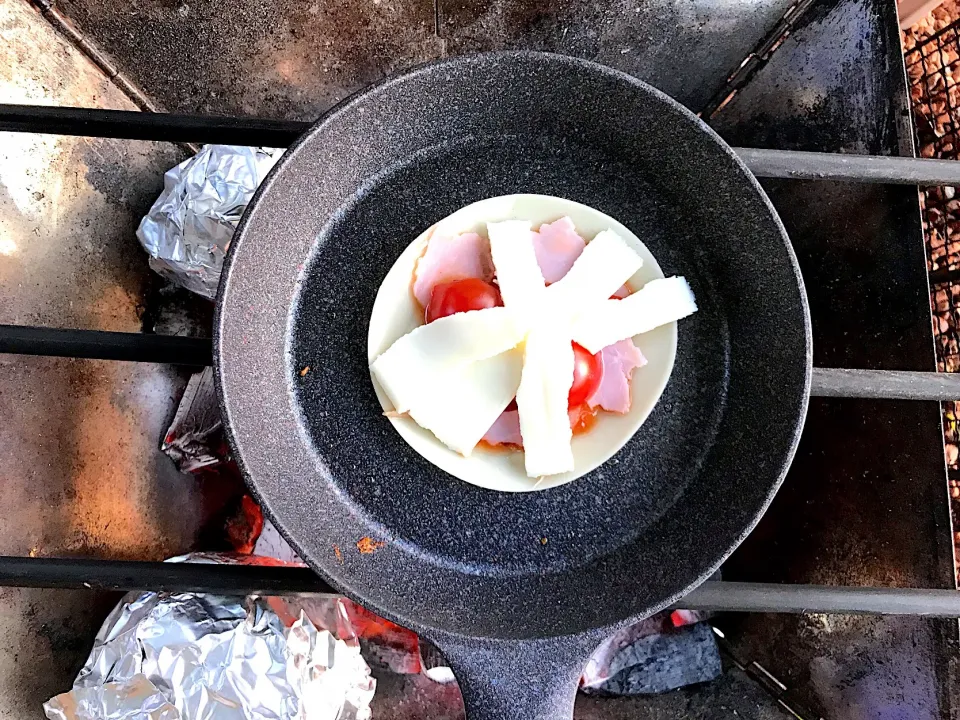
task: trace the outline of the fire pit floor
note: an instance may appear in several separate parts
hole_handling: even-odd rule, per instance
[[[180,476],[156,447],[185,381],[179,370],[165,366],[0,355],[0,485],[5,515],[0,524],[0,552],[5,554],[162,559],[190,547],[204,515],[203,498],[191,478]],[[163,171],[182,155],[177,146],[92,139],[2,134],[0,138],[0,322],[140,331],[142,307],[158,285],[147,269],[132,233],[141,214],[161,187]],[[2,588],[0,600],[0,719],[38,717],[42,700],[68,687],[115,595]],[[0,46],[0,102],[52,103],[134,109],[133,104],[28,5],[20,0],[0,0],[4,42]]]

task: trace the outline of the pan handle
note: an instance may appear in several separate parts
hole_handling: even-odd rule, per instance
[[[571,720],[580,676],[586,663],[599,641],[591,636],[573,636],[535,640],[492,640],[435,634],[431,639],[441,650],[455,675],[463,696],[467,720]]]

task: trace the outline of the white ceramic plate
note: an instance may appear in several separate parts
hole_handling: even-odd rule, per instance
[[[409,417],[390,418],[390,422],[411,447],[426,459],[457,478],[487,489],[508,492],[524,492],[552,488],[577,479],[610,459],[632,436],[646,419],[660,397],[672,371],[677,347],[677,323],[672,323],[633,339],[649,363],[634,371],[631,383],[631,410],[624,416],[601,411],[591,430],[573,437],[575,468],[572,472],[543,478],[539,483],[526,475],[522,452],[478,447],[470,457],[464,457],[449,449]],[[659,265],[641,240],[616,220],[588,206],[558,197],[527,194],[518,194],[483,200],[465,207],[440,221],[416,238],[399,257],[384,279],[374,303],[368,336],[368,359],[371,363],[400,337],[423,323],[422,312],[411,291],[416,263],[433,234],[450,235],[473,231],[486,237],[486,223],[511,219],[529,220],[535,228],[565,216],[570,217],[580,235],[589,241],[602,230],[613,229],[643,258],[643,266],[628,282],[634,292],[651,280],[664,277]],[[392,410],[392,404],[375,379],[371,377],[378,398],[384,411]]]

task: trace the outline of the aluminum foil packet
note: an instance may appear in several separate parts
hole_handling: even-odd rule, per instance
[[[203,371],[193,374],[189,380],[173,420],[161,443],[161,450],[172,459],[180,472],[193,473],[205,468],[213,468],[230,460],[230,452],[225,439],[220,411],[217,401],[212,367],[207,367]]]
[[[43,706],[48,720],[369,720],[375,682],[354,638],[339,639],[332,631],[319,629],[300,608],[287,625],[270,605],[273,598],[235,597],[188,593],[130,593],[108,616],[96,637],[93,650],[70,691],[54,697]],[[219,562],[223,559],[201,556],[190,559]]]
[[[284,151],[279,149],[221,145],[206,145],[198,154],[165,173],[163,191],[141,222],[137,232],[139,240],[150,256],[149,264],[151,268],[169,280],[209,299],[215,298],[224,258],[242,214],[257,188]]]

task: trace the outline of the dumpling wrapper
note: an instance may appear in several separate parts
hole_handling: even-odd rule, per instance
[[[543,296],[546,286],[535,252],[530,222],[512,220],[488,224],[488,235],[497,281],[504,306],[514,312],[527,329],[537,323],[542,312]]]
[[[557,311],[572,314],[581,308],[610,299],[641,267],[643,262],[639,255],[632,249],[613,230],[606,230],[597,234],[586,247],[563,278],[547,288],[547,303]]]
[[[539,477],[573,471],[574,459],[571,443],[572,433],[568,411],[568,396],[573,380],[574,358],[569,329],[565,324],[544,322],[531,330],[526,341],[521,379],[516,395],[524,453],[525,469],[529,477]]]
[[[429,395],[440,377],[469,364],[495,356],[515,347],[523,340],[525,328],[517,322],[513,313],[505,306],[451,315],[418,327],[397,340],[372,363],[371,370],[399,414],[409,412],[421,402],[421,397]]]
[[[647,332],[665,324],[677,321],[696,312],[697,308],[694,295],[684,277],[674,277],[652,280],[638,291],[620,300],[608,300],[592,305],[582,312],[573,324],[572,333],[573,339],[592,353],[600,352],[603,348],[625,339]]]
[[[421,394],[416,404],[410,410],[410,416],[422,427],[430,431],[448,447],[464,456],[468,456],[518,392],[523,364],[523,353],[518,349],[512,349],[499,355],[456,368],[434,378],[428,389]]]

